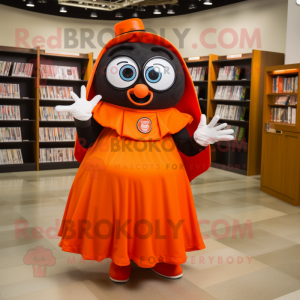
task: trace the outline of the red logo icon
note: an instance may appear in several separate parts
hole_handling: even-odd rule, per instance
[[[27,254],[25,255],[23,260],[26,265],[32,265],[33,267],[33,276],[36,277],[44,277],[46,276],[46,272],[47,266],[53,266],[56,262],[56,260],[52,253],[52,251],[41,246],[39,246],[34,249],[32,249],[28,250]]]
[[[140,118],[137,123],[137,127],[140,132],[145,134],[149,133],[152,129],[152,124],[150,119],[143,117],[145,118]]]

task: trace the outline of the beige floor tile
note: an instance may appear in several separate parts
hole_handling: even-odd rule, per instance
[[[236,234],[235,239],[233,235],[230,235],[226,238],[222,239],[218,239],[218,242],[225,244],[225,245],[245,254],[249,256],[255,256],[275,251],[280,249],[284,249],[295,245],[297,244],[283,238],[260,229],[253,229],[249,228],[246,235]]]
[[[73,283],[47,289],[15,297],[9,298],[11,300],[42,300],[40,299],[47,300],[83,300],[81,299],[88,300],[98,300],[87,287],[84,282],[79,282],[77,283]]]
[[[204,290],[216,297],[219,300],[258,300],[256,299],[270,300],[298,290],[300,285],[300,281],[292,278],[272,268],[265,268],[251,273],[205,288]]]
[[[289,294],[283,296],[275,299],[273,300],[299,300],[300,298],[300,290],[293,292]]]
[[[268,266],[252,258],[239,257],[239,263],[226,263],[202,270],[196,270],[187,265],[184,265],[183,268],[185,278],[192,282],[199,287],[203,289],[213,285],[245,275],[268,267]]]
[[[259,209],[242,213],[230,214],[230,217],[234,219],[239,221],[241,223],[246,223],[247,220],[251,220],[252,223],[273,218],[275,218],[286,215],[287,214],[278,211],[267,208],[263,208],[265,209]]]
[[[179,280],[171,280],[165,279],[157,275],[149,269],[138,268],[133,262],[132,264],[132,270],[130,279],[127,284],[123,285],[112,283],[109,279],[107,273],[99,273],[98,277],[85,282],[85,283],[95,296],[99,299],[120,299],[124,300],[141,299],[154,299],[165,300],[170,299],[179,300],[183,299],[198,300],[217,300],[215,298],[192,283],[184,277]]]
[[[82,260],[81,255],[61,251],[59,244],[60,238],[45,236],[40,240],[32,238],[31,229],[37,226],[45,230],[56,226],[56,231],[51,231],[52,235],[56,235],[63,215],[70,188],[78,169],[74,169],[0,174],[0,261],[0,299],[52,299],[123,299],[159,299],[244,300],[273,299],[286,295],[286,300],[293,300],[298,296],[300,279],[300,207],[295,207],[260,191],[260,176],[245,176],[212,168],[191,182],[196,211],[206,247],[202,250],[187,253],[187,262],[183,265],[184,277],[179,280],[169,280],[158,276],[149,269],[139,268],[132,262],[132,274],[129,282],[124,285],[115,284],[109,280],[108,272],[111,259],[106,259],[100,262]],[[46,278],[34,278],[32,265],[25,265],[23,259],[29,249],[34,249],[38,246],[42,246],[46,249],[50,249],[56,260],[56,265],[47,267]],[[15,239],[15,219],[26,220],[29,227],[26,231],[31,238]],[[251,224],[244,225],[248,217],[252,220]],[[203,223],[207,219],[208,224]]]

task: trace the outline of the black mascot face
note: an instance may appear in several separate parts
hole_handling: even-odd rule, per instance
[[[140,109],[164,109],[174,107],[180,100],[183,94],[185,87],[185,76],[181,65],[177,57],[170,51],[164,47],[152,44],[138,43],[123,43],[110,48],[103,56],[98,65],[93,83],[93,86],[96,93],[102,96],[103,101],[116,105],[129,108]]]

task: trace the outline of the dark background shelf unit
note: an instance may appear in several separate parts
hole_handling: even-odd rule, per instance
[[[0,98],[0,105],[9,105],[20,106],[21,120],[0,120],[0,127],[21,127],[22,139],[29,141],[15,142],[0,142],[0,149],[21,149],[23,158],[24,164],[8,165],[0,165],[0,172],[14,172],[18,171],[47,170],[65,168],[76,168],[80,165],[76,162],[46,163],[39,163],[39,152],[40,148],[70,148],[74,147],[74,141],[54,142],[39,142],[39,127],[74,127],[74,121],[39,121],[39,106],[54,107],[57,105],[70,105],[75,102],[71,100],[53,100],[49,99],[43,100],[39,99],[39,86],[41,85],[73,87],[74,92],[80,96],[80,85],[87,85],[93,66],[93,53],[85,54],[80,54],[76,56],[56,53],[48,54],[38,48],[34,49],[26,49],[0,46],[0,61],[30,63],[34,63],[32,77],[11,76],[11,70],[8,76],[0,76],[0,83],[20,84],[20,99],[12,98]],[[40,79],[39,70],[40,64],[77,67],[80,80],[46,79]],[[29,97],[26,99],[21,97]]]
[[[40,170],[48,170],[61,169],[74,168],[78,168],[80,164],[76,161],[72,161],[70,162],[55,162],[41,163],[39,164]]]
[[[73,87],[74,94],[80,95],[80,89],[82,85],[87,85],[89,76],[90,76],[93,64],[93,54],[81,54],[78,56],[72,56],[57,54],[46,54],[44,50],[40,50],[40,64],[60,66],[64,66],[77,67],[80,80],[51,79],[40,78],[39,83],[40,86],[54,86]],[[67,168],[76,168],[80,165],[76,162],[53,162],[51,163],[39,163],[38,165],[40,170],[47,170]],[[43,142],[39,141],[39,149],[48,148],[74,148],[75,141]],[[39,120],[39,111],[38,113],[39,127],[75,127],[74,122],[72,121],[45,121]],[[43,99],[39,99],[39,106],[48,107],[54,107],[57,105],[70,105],[74,103],[74,100],[63,100]]]
[[[4,47],[0,46],[0,61],[5,61],[12,62],[11,68],[8,76],[0,76],[0,83],[20,84],[20,97],[28,97],[28,99],[6,98],[0,98],[0,105],[5,105],[20,106],[21,120],[0,120],[0,127],[21,127],[22,140],[28,140],[30,141],[14,142],[0,142],[0,149],[21,149],[24,164],[0,165],[0,173],[5,172],[30,171],[36,170],[37,166],[36,156],[35,158],[36,136],[35,132],[36,124],[36,120],[35,116],[36,106],[36,78],[34,78],[36,75],[37,57],[38,49],[21,49],[10,47]],[[11,76],[13,65],[15,62],[28,63],[33,63],[34,65],[32,77]],[[22,120],[24,119],[30,119],[28,120]]]
[[[237,106],[242,106],[247,108],[247,112],[245,116],[245,121],[220,119],[220,124],[225,122],[229,125],[237,126],[245,128],[245,134],[244,141],[247,146],[245,151],[244,147],[239,151],[232,151],[237,150],[235,147],[227,149],[225,145],[221,146],[217,144],[212,146],[212,166],[248,176],[260,174],[261,158],[262,117],[263,94],[264,88],[263,82],[264,74],[264,67],[283,63],[284,59],[284,54],[257,50],[253,50],[252,53],[244,54],[239,58],[227,59],[227,56],[216,56],[209,62],[210,70],[210,78],[208,90],[208,119],[211,120],[215,114],[216,108],[218,104],[232,105]],[[242,86],[246,87],[246,92],[245,99],[251,101],[243,101],[214,99],[217,87],[220,86]],[[226,66],[233,66],[241,68],[240,80],[217,80],[219,69]]]
[[[193,67],[207,67],[207,70],[205,76],[204,81],[193,81],[194,85],[195,86],[199,86],[199,91],[197,95],[198,99],[202,98],[199,102],[200,108],[202,113],[205,114],[207,113],[207,105],[208,89],[209,71],[208,73],[209,56],[204,56],[206,57],[199,57],[198,59],[194,60],[189,60],[189,58],[184,58],[185,61],[188,68]],[[206,99],[206,101],[203,100]]]

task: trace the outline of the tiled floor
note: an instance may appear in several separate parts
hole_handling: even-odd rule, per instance
[[[0,174],[0,299],[36,300],[61,299],[65,300],[124,299],[193,299],[210,300],[214,299],[227,300],[266,300],[270,299],[291,300],[300,299],[300,207],[294,207],[264,193],[259,190],[259,176],[248,177],[212,168],[192,182],[192,187],[197,213],[207,248],[201,251],[187,253],[188,260],[183,266],[184,278],[174,281],[160,278],[148,269],[142,269],[133,264],[131,280],[126,284],[120,285],[112,283],[108,277],[109,259],[102,262],[83,261],[79,255],[62,252],[58,246],[59,240],[55,233],[60,224],[67,198],[76,170],[65,170]],[[35,277],[33,271],[33,267],[24,263],[24,257],[30,249],[34,249],[39,246],[51,250],[56,260],[55,265],[46,267],[46,277]],[[16,228],[22,228],[26,228],[26,234],[16,232]]]

